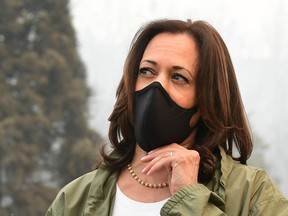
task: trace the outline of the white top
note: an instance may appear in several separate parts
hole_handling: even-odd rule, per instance
[[[165,203],[169,198],[163,200],[158,202],[148,203],[144,203],[133,200],[128,197],[124,194],[123,193],[117,185],[116,188],[116,194],[114,207],[112,216],[125,216],[129,215],[146,216],[159,216],[160,214],[160,210]]]

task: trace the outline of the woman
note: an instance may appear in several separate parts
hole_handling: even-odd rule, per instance
[[[115,216],[132,214],[143,215],[273,215],[288,215],[288,202],[264,171],[244,165],[252,152],[252,142],[233,66],[227,49],[221,37],[212,26],[203,21],[187,22],[176,20],[161,20],[150,23],[139,30],[134,39],[124,67],[124,73],[117,91],[117,100],[110,118],[109,136],[113,149],[111,155],[102,151],[103,162],[98,169],[75,180],[62,189],[45,215],[111,215]]]

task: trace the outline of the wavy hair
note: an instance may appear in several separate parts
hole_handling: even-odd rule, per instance
[[[195,41],[198,51],[198,58],[196,82],[196,91],[198,108],[201,114],[200,120],[197,125],[197,131],[195,143],[191,144],[191,148],[199,152],[201,158],[198,181],[202,183],[209,182],[213,175],[215,170],[217,146],[222,146],[228,155],[239,161],[245,165],[253,149],[252,140],[235,73],[228,49],[216,29],[206,22],[202,21],[191,22],[190,19],[186,22],[178,20],[169,20],[165,19],[151,22],[142,27],[133,38],[130,49],[124,65],[124,72],[116,93],[116,102],[112,113],[109,118],[110,123],[109,134],[109,139],[113,149],[118,153],[118,157],[113,157],[102,149],[101,153],[106,166],[114,170],[119,169],[130,163],[134,155],[136,143],[134,132],[133,99],[139,66],[141,60],[146,47],[153,37],[160,33],[185,34],[189,35]],[[237,157],[233,155],[235,146],[238,151]]]

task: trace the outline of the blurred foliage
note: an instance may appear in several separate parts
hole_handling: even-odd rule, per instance
[[[85,69],[77,52],[77,44],[68,6],[69,0],[0,0],[0,7],[0,216],[13,215],[25,215],[34,216],[43,215],[55,196],[59,188],[76,177],[92,169],[97,157],[97,149],[102,140],[101,136],[96,132],[90,129],[88,125],[88,102],[90,91],[85,82],[86,78]]]

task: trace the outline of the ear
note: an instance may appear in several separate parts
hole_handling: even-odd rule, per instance
[[[199,110],[191,117],[191,119],[189,123],[190,127],[192,127],[193,128],[191,133],[190,134],[180,145],[181,145],[186,148],[189,149],[191,148],[191,143],[194,143],[195,137],[197,132],[197,128],[195,128],[195,127],[201,116],[201,114]]]
[[[195,127],[201,116],[201,112],[199,110],[198,108],[198,110],[191,118],[189,123],[190,127],[193,127],[191,128]]]

